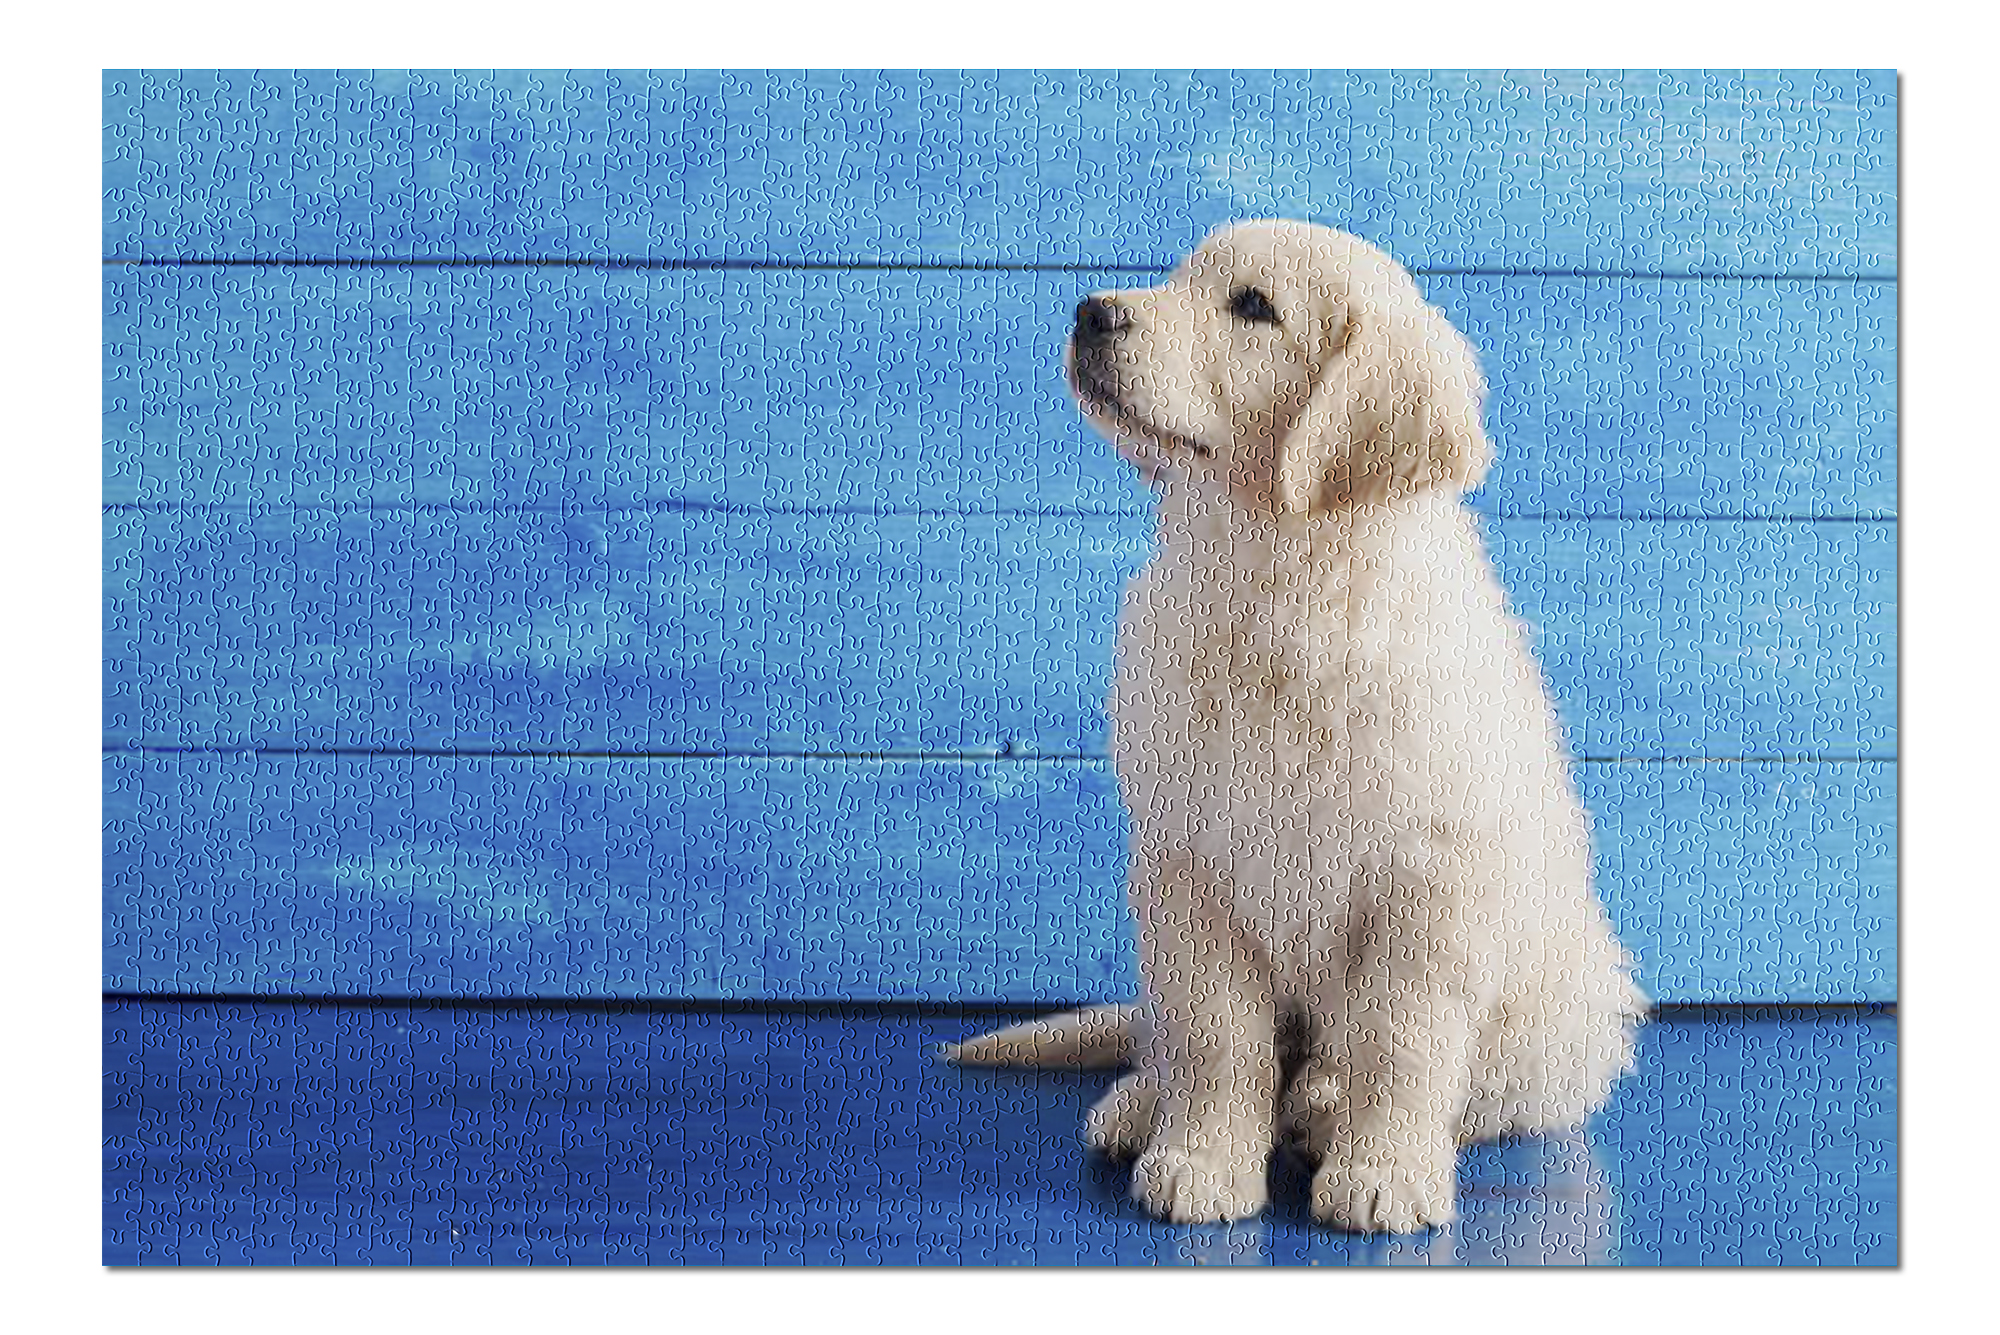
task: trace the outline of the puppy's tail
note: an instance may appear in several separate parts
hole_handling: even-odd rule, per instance
[[[950,1062],[971,1065],[1095,1068],[1127,1064],[1136,1048],[1140,1007],[1134,1003],[1095,1006],[1027,1022],[940,1048],[939,1055]]]

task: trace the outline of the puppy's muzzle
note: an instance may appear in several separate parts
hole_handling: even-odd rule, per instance
[[[1097,348],[1109,342],[1117,335],[1131,326],[1131,318],[1127,309],[1110,299],[1092,295],[1076,307],[1074,338],[1078,350]]]

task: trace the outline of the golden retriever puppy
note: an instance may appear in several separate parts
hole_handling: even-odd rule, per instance
[[[1460,1142],[1577,1125],[1602,1103],[1632,1057],[1632,1024],[1647,1006],[1592,886],[1588,833],[1547,693],[1460,493],[1482,477],[1491,451],[1481,423],[1484,385],[1474,352],[1401,267],[1380,250],[1333,228],[1253,221],[1219,229],[1159,287],[1099,293],[1079,306],[1066,364],[1081,411],[1159,491],[1157,552],[1125,590],[1110,707],[1112,760],[1133,827],[1127,892],[1139,927],[1143,999],[1005,1029],[947,1050],[960,1063],[1136,1065],[1089,1114],[1086,1141],[1107,1153],[1136,1155],[1131,1194],[1155,1215],[1182,1222],[1246,1218],[1266,1205],[1268,1155],[1282,1136],[1317,1162],[1310,1207],[1320,1221],[1355,1231],[1412,1231],[1452,1220]]]

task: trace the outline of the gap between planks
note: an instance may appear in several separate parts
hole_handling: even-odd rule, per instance
[[[737,502],[669,499],[660,501],[604,505],[576,502],[550,504],[422,502],[403,503],[246,501],[224,502],[105,502],[101,509],[107,514],[226,513],[434,514],[455,513],[503,515],[522,514],[718,513],[748,515],[953,519],[992,517],[1075,518],[1125,518],[1150,514],[1150,507],[1112,508],[1022,508],[938,509],[827,505],[790,506],[749,504]],[[1475,502],[1471,506],[1481,518],[1503,521],[1584,523],[1618,522],[1811,523],[1895,524],[1899,517],[1895,512],[1852,514],[1777,514],[1644,512],[1590,513],[1585,512],[1485,510]]]
[[[992,750],[952,751],[738,751],[716,750],[630,751],[589,750],[563,751],[399,747],[355,748],[295,748],[244,746],[163,746],[143,745],[103,746],[103,756],[146,755],[190,755],[302,757],[437,758],[544,760],[606,759],[616,760],[843,761],[886,761],[976,763],[996,762],[1109,763],[1107,754]],[[1899,764],[1899,756],[1839,755],[1731,755],[1727,756],[1585,755],[1572,757],[1577,764]]]
[[[683,271],[859,271],[1039,273],[1087,273],[1100,272],[1168,274],[1172,265],[1081,261],[1017,262],[890,260],[814,260],[775,258],[657,259],[634,257],[570,258],[532,257],[409,257],[106,257],[101,263],[107,267],[306,267],[361,268],[369,267],[500,268],[532,267]],[[1421,277],[1473,277],[1704,282],[1787,282],[1896,284],[1898,275],[1846,275],[1797,272],[1636,271],[1620,270],[1415,266],[1409,272]]]
[[[104,1003],[254,1005],[372,1009],[413,1007],[483,1011],[615,1011],[706,1014],[868,1015],[944,1017],[1031,1014],[1080,1003],[1064,1000],[935,1002],[888,999],[734,999],[498,996],[473,998],[412,995],[276,994],[245,992],[164,992],[104,991]],[[1896,1015],[1899,1002],[1791,1002],[1747,1001],[1660,1003],[1651,1008],[1649,1018],[1669,1021],[1712,1018],[1807,1017],[1814,1015]]]

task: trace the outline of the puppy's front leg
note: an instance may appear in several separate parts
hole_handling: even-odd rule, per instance
[[[1448,854],[1405,861],[1374,874],[1350,958],[1344,1025],[1315,1037],[1312,1058],[1300,1069],[1288,1094],[1288,1115],[1298,1117],[1307,1147],[1321,1162],[1311,1187],[1314,1217],[1336,1227],[1365,1232],[1409,1232],[1450,1222],[1455,1216],[1457,1133],[1470,1088],[1469,1052],[1474,1021],[1494,990],[1494,964],[1470,944],[1480,939],[1469,919],[1476,872],[1466,859]]]
[[[1157,1098],[1151,1135],[1133,1169],[1132,1196],[1154,1214],[1177,1222],[1208,1222],[1246,1218],[1266,1206],[1277,1070],[1273,992],[1268,960],[1236,923],[1231,886],[1206,858],[1141,836],[1135,849],[1130,890],[1139,921],[1141,964],[1155,1025],[1147,1071],[1135,1079],[1153,1081]]]

